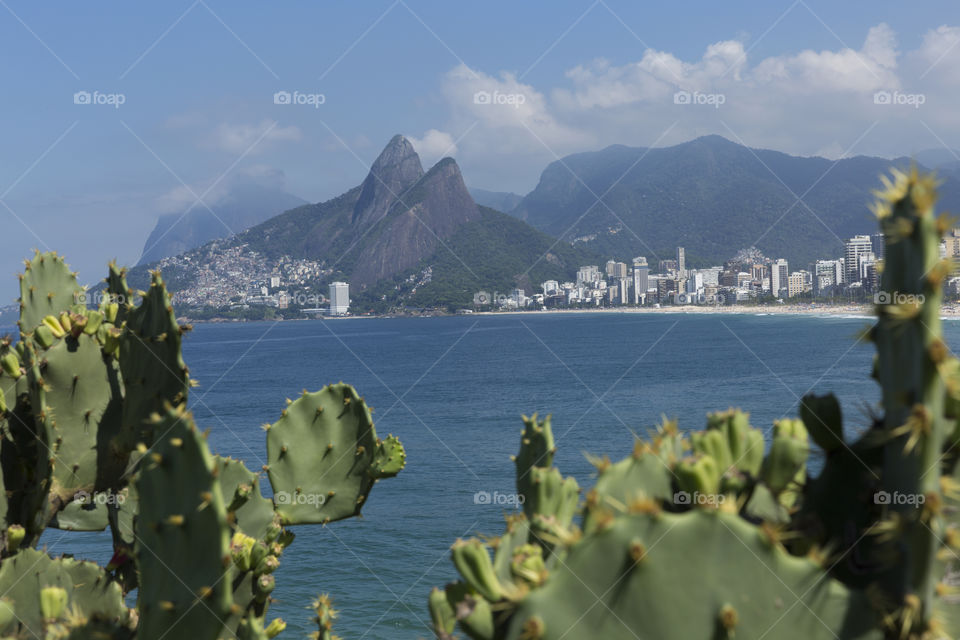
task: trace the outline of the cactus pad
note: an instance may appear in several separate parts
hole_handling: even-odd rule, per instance
[[[155,416],[152,426],[159,438],[151,452],[142,458],[136,487],[139,495],[139,515],[136,521],[136,555],[140,573],[139,605],[140,619],[138,638],[156,640],[169,632],[216,639],[223,630],[232,606],[230,584],[226,578],[230,561],[228,528],[213,459],[208,452],[204,437],[198,433],[190,414],[181,408],[167,408],[163,415]]]
[[[369,409],[351,386],[342,383],[328,386],[315,393],[305,393],[285,409],[280,420],[270,427],[267,434],[268,474],[274,493],[274,502],[284,524],[325,523],[358,515],[377,477],[396,469],[394,461],[403,459],[402,447],[396,439],[388,439],[389,449],[378,441]]]

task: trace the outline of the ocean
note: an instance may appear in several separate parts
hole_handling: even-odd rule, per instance
[[[866,426],[880,391],[869,375],[873,346],[856,342],[857,334],[870,320],[838,317],[681,314],[533,314],[197,325],[184,341],[184,357],[200,386],[192,392],[191,404],[200,428],[209,429],[212,452],[243,459],[252,470],[266,463],[263,423],[276,421],[287,399],[339,380],[353,384],[373,408],[378,435],[396,434],[407,448],[407,467],[398,477],[378,483],[359,518],[321,526],[293,526],[297,537],[281,559],[270,617],[281,616],[289,623],[283,637],[299,637],[312,629],[308,607],[313,596],[329,592],[339,612],[334,631],[353,640],[432,638],[426,604],[429,590],[456,578],[447,550],[456,537],[502,533],[505,504],[477,504],[475,493],[486,492],[508,502],[515,489],[512,456],[518,448],[522,414],[551,414],[558,450],[554,464],[588,488],[593,483],[586,453],[618,459],[629,454],[635,434],[643,434],[664,416],[677,418],[682,429],[703,428],[706,412],[738,407],[751,412],[753,426],[768,430],[777,418],[796,415],[797,400],[809,391],[833,391],[841,400],[848,435]],[[109,535],[47,531],[43,541],[52,553],[72,553],[104,563],[110,558]],[[946,321],[947,339],[952,348],[960,348],[960,323]]]

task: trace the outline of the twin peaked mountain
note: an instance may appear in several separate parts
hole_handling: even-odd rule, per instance
[[[383,289],[379,296],[396,291],[396,284],[415,274],[430,273],[430,290],[438,293],[439,299],[448,300],[451,290],[467,302],[478,289],[508,290],[518,286],[529,290],[544,279],[565,278],[583,257],[578,251],[514,217],[477,205],[468,191],[456,161],[445,157],[425,173],[419,157],[407,139],[397,134],[385,147],[360,185],[329,201],[296,207],[232,237],[192,251],[194,264],[203,263],[208,253],[242,245],[272,260],[285,256],[318,261],[333,272],[334,279],[343,278],[351,284],[351,295]],[[198,274],[177,274],[175,286],[190,286]],[[426,307],[438,301],[424,299],[422,294],[414,303]]]

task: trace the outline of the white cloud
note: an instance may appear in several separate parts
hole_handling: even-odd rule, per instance
[[[442,158],[449,156],[455,156],[457,151],[456,144],[452,135],[446,132],[440,131],[436,129],[431,129],[426,131],[422,138],[411,136],[406,136],[420,157],[423,164],[427,167],[431,166]]]
[[[474,183],[499,184],[505,189],[529,190],[544,165],[559,156],[619,143],[638,146],[674,144],[713,132],[750,146],[772,148],[800,155],[898,155],[941,145],[937,137],[956,145],[960,130],[953,108],[960,96],[960,27],[942,26],[927,32],[918,48],[901,53],[894,29],[882,22],[870,28],[859,47],[838,46],[832,49],[794,51],[760,59],[752,58],[740,39],[711,43],[697,60],[684,60],[670,51],[647,49],[638,60],[616,65],[603,58],[587,61],[568,69],[558,86],[540,87],[525,83],[509,72],[492,75],[460,64],[444,76],[442,90],[450,115],[440,128],[458,137],[458,157]],[[922,107],[874,104],[875,92],[925,93]],[[693,104],[675,104],[677,91],[694,95]],[[923,123],[938,132],[932,136]],[[482,91],[484,100],[474,99]]]
[[[232,124],[222,123],[218,125],[207,141],[210,147],[231,153],[241,154],[247,152],[253,153],[266,143],[288,141],[296,142],[302,139],[301,130],[295,126],[282,127],[274,121],[264,119],[259,124]]]

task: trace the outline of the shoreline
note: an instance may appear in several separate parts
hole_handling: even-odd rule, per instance
[[[453,314],[442,312],[419,314],[354,315],[318,318],[326,321],[413,318],[539,315],[614,314],[719,315],[785,316],[799,316],[853,319],[872,319],[876,317],[873,305],[807,305],[786,304],[782,305],[746,306],[705,306],[691,305],[687,306],[643,307],[608,307],[573,309],[565,308],[557,309],[492,311],[474,311],[464,314]],[[950,305],[941,309],[941,320],[960,320],[960,305]],[[220,319],[193,321],[195,324],[254,322],[247,320]],[[316,320],[313,318],[292,318],[278,321],[288,322]]]

